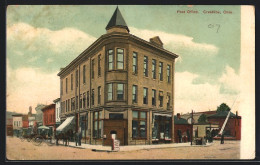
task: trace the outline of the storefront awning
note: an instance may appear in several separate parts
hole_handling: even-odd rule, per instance
[[[72,117],[68,117],[56,130],[56,131],[60,131],[61,132],[66,130],[69,126],[75,124],[73,123],[74,119],[73,121],[74,117],[75,116],[70,116]]]
[[[172,116],[171,114],[164,114],[154,113],[154,115],[161,116],[173,117]]]

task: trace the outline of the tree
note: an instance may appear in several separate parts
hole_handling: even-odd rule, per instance
[[[200,116],[198,120],[198,123],[205,123],[207,119],[207,116],[204,114],[200,115]]]
[[[230,111],[231,110],[229,106],[227,104],[223,103],[221,105],[217,107],[217,114],[219,112]]]

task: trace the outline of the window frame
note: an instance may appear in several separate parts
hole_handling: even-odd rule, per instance
[[[159,80],[162,81],[163,81],[163,62],[159,62]]]
[[[107,50],[108,62],[108,71],[114,70],[114,50],[113,49],[109,49]],[[112,60],[111,62],[109,57],[112,56],[111,60]],[[112,67],[111,69],[110,67],[110,63]],[[110,52],[111,50],[111,54]]]
[[[137,52],[133,52],[133,59],[132,57],[133,63],[132,62],[133,65],[133,69],[132,67],[133,74],[137,74],[138,72],[138,53]],[[134,63],[135,60],[135,65]]]
[[[143,69],[144,67],[143,73],[145,77],[148,77],[148,56],[144,56],[144,61],[143,59],[144,64],[143,62]]]
[[[97,111],[93,112],[93,139],[101,139],[102,137],[102,122],[101,115],[101,111]],[[97,122],[97,134],[95,137],[95,131],[94,133],[95,129],[95,122]],[[95,117],[96,113],[98,114],[97,117],[96,119],[96,115]],[[101,128],[99,132],[99,127],[101,127]],[[101,126],[100,125],[101,122]]]
[[[167,82],[170,83],[171,83],[171,67],[168,63],[167,65]]]
[[[163,107],[163,103],[164,99],[163,97],[165,96],[161,96],[160,95],[161,92],[162,94],[163,95],[163,91],[159,91],[159,107]]]
[[[98,89],[98,104],[101,104],[101,86],[99,86]]]
[[[95,59],[92,59],[91,62],[91,78],[94,79],[94,69],[95,63]]]
[[[147,87],[143,87],[143,104],[148,105],[148,88]],[[146,99],[144,94],[145,93],[146,90]],[[145,100],[146,100],[146,101],[145,102]]]
[[[66,78],[65,85],[65,90],[67,94],[68,92],[68,78]]]
[[[91,94],[91,106],[94,106],[95,104],[95,91],[96,90],[92,89]]]
[[[155,79],[156,79],[156,63],[157,63],[156,59],[152,59],[152,78]]]
[[[156,106],[156,90],[154,89],[152,89],[152,106]]]
[[[116,83],[116,100],[123,101],[121,100],[125,100],[125,95],[124,97],[125,93],[124,95],[125,91],[125,88],[124,90],[125,86],[124,83]],[[122,91],[122,96],[123,94],[122,98],[119,98],[118,96],[120,91],[121,92]],[[118,87],[119,89],[119,85],[122,85],[122,90],[119,91]]]
[[[83,84],[87,83],[86,82],[86,65],[83,65]]]
[[[124,70],[124,50],[123,48],[116,48],[116,59],[117,57],[116,65],[116,69],[119,70]],[[121,55],[122,55],[123,59],[122,61],[119,61],[119,60],[118,56]],[[123,66],[123,68],[119,68],[119,64],[122,64]],[[117,50],[122,50],[122,54],[118,52],[120,51]]]
[[[100,78],[101,74],[101,55],[102,54],[98,55],[98,75]]]
[[[76,87],[78,87],[79,83],[78,85],[78,80],[79,74],[78,76],[79,73],[77,69],[76,72],[76,80],[75,78],[76,83]]]
[[[113,99],[113,83],[108,83],[107,86],[107,101],[112,101]],[[109,95],[111,92],[111,100],[109,96]],[[111,86],[111,91],[108,89],[110,89],[109,86]]]
[[[73,72],[71,75],[71,90],[73,90]]]
[[[134,104],[138,103],[138,86],[137,85],[133,85],[132,87],[132,103]],[[133,91],[135,91],[135,93],[133,93]],[[135,96],[135,100],[133,99]],[[134,88],[135,88],[136,89],[134,89]]]

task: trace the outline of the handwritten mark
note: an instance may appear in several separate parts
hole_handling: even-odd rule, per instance
[[[220,28],[220,24],[210,24],[209,23],[208,28],[210,28],[214,29],[212,28],[216,29],[216,32],[217,34]]]

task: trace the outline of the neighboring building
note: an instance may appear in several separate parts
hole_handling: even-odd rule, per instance
[[[216,110],[214,111],[209,111],[197,112],[193,112],[193,115],[194,123],[198,123],[198,120],[201,115],[204,114],[207,116],[211,115],[216,114]],[[190,118],[191,118],[192,114],[191,113],[188,113],[180,115],[183,116],[181,117],[187,120]]]
[[[36,111],[36,117],[37,127],[44,125],[43,124],[43,117],[42,108],[46,106],[47,105],[42,104],[38,104],[35,109]]]
[[[11,118],[7,119],[6,124],[6,132],[7,130],[6,135],[9,136],[13,136],[13,120],[14,119]]]
[[[174,115],[174,75],[175,59],[179,56],[164,49],[163,44],[158,36],[151,38],[149,42],[130,34],[127,26],[118,8],[117,7],[114,13],[106,28],[107,32],[98,39],[67,66],[58,73],[60,81],[61,121],[69,120],[76,123],[76,131],[81,130],[83,139],[86,143],[95,144],[111,145],[112,141],[111,137],[114,136],[120,141],[120,145],[151,144],[160,138],[160,142],[174,142],[174,122],[172,119]],[[71,120],[70,116],[74,117],[76,120]],[[159,125],[152,124],[153,122]]]
[[[55,115],[56,129],[61,123],[60,119],[61,111],[60,102],[60,98],[58,98],[53,101],[55,104]]]
[[[50,128],[49,131],[50,136],[54,136],[55,134],[56,125],[55,118],[55,104],[51,104],[49,105],[48,105],[43,108],[42,107],[43,117],[43,125],[48,127]]]
[[[182,118],[181,119],[180,113],[177,113],[177,116],[174,116],[174,134],[175,142],[178,143],[186,142],[190,142],[192,133],[192,125],[188,123],[186,119]]]
[[[23,123],[23,115],[21,114],[16,114],[11,116],[13,116],[13,135],[18,137],[22,133]]]
[[[231,112],[230,116],[224,129],[224,135],[230,139],[241,140],[241,116],[238,116],[238,113],[235,114]],[[207,117],[207,120],[212,124],[217,124],[219,125],[219,129],[221,129],[226,118],[228,114],[228,111],[223,111]]]

